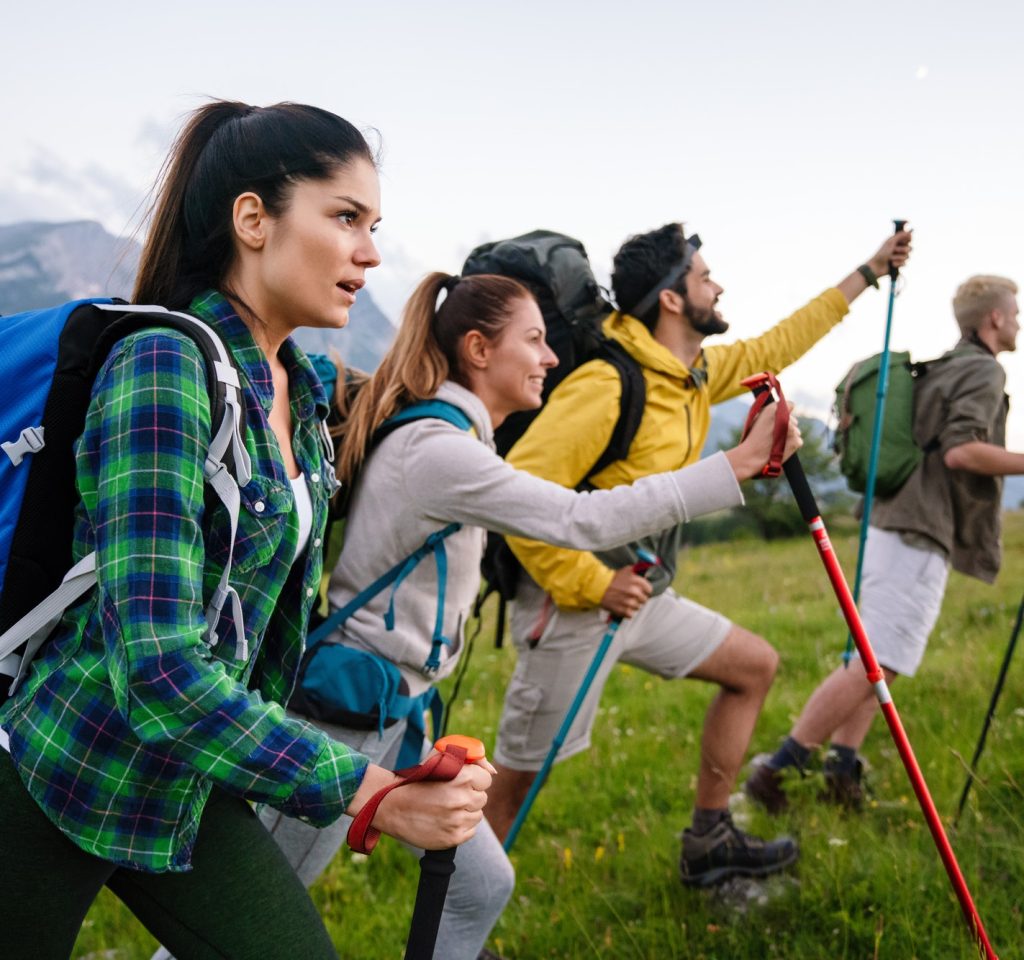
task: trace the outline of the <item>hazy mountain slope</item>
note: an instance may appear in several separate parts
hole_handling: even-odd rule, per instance
[[[9,314],[56,304],[66,300],[92,296],[116,296],[126,298],[130,295],[141,249],[138,241],[111,236],[100,224],[88,220],[64,223],[22,222],[0,226],[0,314]],[[332,348],[338,350],[346,362],[367,370],[374,369],[393,338],[394,327],[364,289],[359,295],[348,328],[338,331],[303,329],[297,338],[304,349],[326,353]]]

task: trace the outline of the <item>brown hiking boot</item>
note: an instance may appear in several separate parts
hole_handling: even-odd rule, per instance
[[[782,773],[762,763],[755,762],[750,776],[743,785],[744,792],[751,800],[762,807],[771,815],[775,815],[786,809],[790,803],[782,785]]]
[[[746,833],[735,826],[728,812],[718,824],[707,834],[695,835],[690,828],[683,831],[680,864],[680,880],[685,886],[707,887],[716,885],[734,876],[763,877],[779,872],[795,862],[798,857],[798,847],[795,841],[787,836],[768,841]]]
[[[858,756],[853,770],[842,770],[826,756],[824,767],[824,788],[819,795],[819,799],[853,812],[859,812],[863,809],[865,792],[863,783],[864,761]]]

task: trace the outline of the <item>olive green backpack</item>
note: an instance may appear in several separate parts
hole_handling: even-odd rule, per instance
[[[899,490],[935,442],[922,449],[914,440],[914,391],[916,381],[934,361],[912,362],[908,352],[890,352],[888,382],[885,399],[884,415],[874,493],[880,496],[890,496]],[[866,492],[882,355],[876,354],[855,364],[837,386],[834,410],[838,424],[832,445],[839,457],[840,468],[852,490],[861,493]]]

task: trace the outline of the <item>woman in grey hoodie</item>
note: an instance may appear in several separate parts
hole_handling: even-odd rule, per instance
[[[546,372],[558,362],[545,341],[545,324],[534,297],[514,279],[487,275],[460,278],[434,272],[420,284],[407,305],[394,345],[354,402],[338,458],[339,479],[353,485],[342,555],[330,579],[328,597],[335,610],[424,544],[426,538],[453,523],[462,525],[444,541],[446,564],[443,611],[439,619],[439,565],[430,557],[416,565],[395,591],[385,590],[353,613],[332,639],[390,662],[398,668],[410,696],[417,697],[453,670],[463,647],[463,629],[479,589],[481,560],[487,529],[585,550],[607,549],[743,501],[738,482],[760,473],[771,447],[771,417],[762,417],[744,442],[685,469],[654,475],[608,491],[578,492],[513,469],[494,452],[493,432],[511,412],[539,407]],[[434,955],[451,960],[476,959],[512,891],[515,876],[504,851],[485,821],[471,840],[460,846]],[[347,835],[348,817],[322,830],[282,817],[268,807],[263,818],[307,886],[325,869]],[[394,765],[408,724],[399,720],[381,733],[321,723],[324,730],[386,767]],[[468,430],[436,417],[417,419],[371,443],[380,426],[401,409],[429,398],[457,407],[472,426]],[[786,456],[801,444],[792,419]]]

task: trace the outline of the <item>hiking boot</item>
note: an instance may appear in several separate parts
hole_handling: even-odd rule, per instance
[[[743,789],[746,795],[755,803],[759,805],[772,815],[777,815],[789,806],[789,800],[782,786],[783,773],[772,768],[763,763],[754,763],[752,772],[744,784]]]
[[[864,787],[863,783],[864,759],[858,756],[852,769],[841,769],[832,757],[827,754],[824,764],[824,788],[819,794],[819,799],[853,812],[860,812],[864,804]]]
[[[683,831],[680,871],[681,882],[687,886],[710,887],[734,876],[763,877],[780,871],[794,862],[798,856],[797,842],[786,836],[769,842],[746,833],[735,826],[727,812],[721,820],[709,833],[697,836],[689,828]]]

